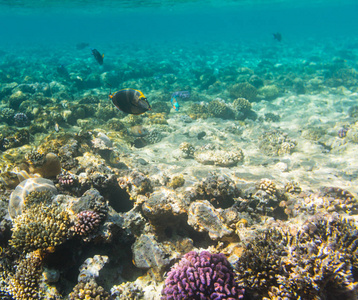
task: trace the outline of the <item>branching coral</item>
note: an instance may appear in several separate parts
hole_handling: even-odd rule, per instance
[[[36,299],[40,299],[39,288],[39,283],[41,276],[42,268],[41,264],[42,260],[40,253],[37,251],[30,253],[26,256],[26,259],[22,260],[17,267],[16,271],[14,275],[9,277],[7,281],[8,287],[8,291],[14,299],[19,300]]]
[[[43,203],[32,206],[22,214],[18,216],[13,220],[14,225],[12,229],[13,233],[10,241],[9,242],[13,247],[22,251],[27,252],[38,249],[46,249],[50,247],[54,247],[65,241],[68,235],[69,229],[69,218],[68,214],[55,204],[49,205],[49,206]]]
[[[356,299],[358,282],[354,277],[358,269],[358,228],[353,222],[335,218],[328,220],[323,218],[309,220],[295,235],[289,230],[276,227],[267,230],[246,247],[236,266],[241,285],[264,297],[272,299],[278,299],[283,296],[289,299]]]

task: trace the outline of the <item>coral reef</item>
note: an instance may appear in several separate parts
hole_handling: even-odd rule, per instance
[[[240,284],[252,294],[271,299],[277,299],[277,297],[287,297],[287,299],[327,299],[336,298],[353,299],[357,297],[357,282],[354,275],[357,267],[357,249],[358,229],[353,222],[335,217],[326,218],[322,217],[315,217],[305,223],[301,229],[288,228],[276,226],[266,230],[247,244],[235,267],[238,275]]]
[[[8,286],[7,288],[9,293],[13,298],[17,300],[38,299],[42,299],[39,289],[39,283],[41,278],[42,268],[42,259],[41,255],[39,251],[28,253],[25,259],[21,260],[16,269],[15,274],[11,275],[7,278],[7,282]]]
[[[47,179],[41,178],[29,178],[18,184],[10,197],[9,204],[9,213],[12,218],[14,218],[22,213],[23,208],[25,199],[31,192],[36,191],[42,191],[47,190],[53,193],[54,195],[57,194],[57,190],[54,185],[52,181]]]
[[[242,98],[244,98],[250,101],[254,101],[256,98],[257,94],[257,90],[254,86],[249,83],[245,82],[241,83],[234,84],[230,89],[229,88],[230,95],[233,99]]]
[[[126,282],[119,285],[116,285],[111,288],[111,297],[115,300],[125,300],[129,299],[134,300],[138,300],[143,299],[144,294],[141,288],[141,287],[134,283],[130,282]]]
[[[61,163],[59,158],[56,154],[52,153],[47,153],[46,155],[36,151],[35,151],[28,153],[26,156],[26,160],[29,165],[29,171],[32,173],[37,173],[41,175],[42,177],[49,178],[56,177],[61,171]]]
[[[99,286],[95,281],[94,279],[90,279],[89,281],[85,282],[79,282],[74,288],[72,292],[68,295],[69,300],[89,299],[100,300],[109,300],[110,298],[110,294],[103,289],[103,287]]]
[[[279,130],[272,130],[261,135],[259,145],[260,150],[267,155],[271,156],[280,155],[290,154],[294,149],[296,146],[297,142],[294,140],[289,138],[287,134]]]
[[[68,213],[55,203],[49,205],[43,202],[39,203],[33,200],[32,201],[33,205],[31,205],[20,215],[16,216],[13,220],[12,236],[9,244],[20,251],[27,252],[39,249],[46,250],[61,244],[68,238],[70,225],[69,217]]]
[[[236,149],[231,151],[217,150],[199,150],[194,153],[194,158],[199,162],[205,165],[213,165],[225,167],[230,167],[235,166],[243,161],[244,157],[243,151],[240,149]]]
[[[212,254],[206,250],[199,253],[192,251],[184,256],[179,262],[172,267],[165,280],[165,286],[162,292],[163,295],[162,300],[177,299],[228,299],[226,300],[243,299],[243,291],[239,286],[235,280],[235,274],[232,267],[225,257],[222,253],[216,254]]]
[[[101,221],[100,215],[96,212],[87,210],[88,211],[81,211],[81,212],[77,214],[75,223],[73,227],[71,229],[75,234],[81,236],[85,238],[94,232],[98,227]]]

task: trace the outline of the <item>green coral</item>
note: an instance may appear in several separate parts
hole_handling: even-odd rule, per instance
[[[234,109],[237,111],[244,111],[251,110],[252,106],[250,102],[247,99],[243,98],[238,98],[234,100],[232,104]]]
[[[259,89],[259,93],[265,98],[263,99],[269,100],[273,100],[277,98],[279,94],[279,90],[277,86],[275,85],[267,85],[265,86],[264,86]]]
[[[219,99],[214,99],[216,100],[211,101],[208,106],[208,111],[210,115],[210,116],[215,117],[222,118],[226,119],[233,118],[234,115],[232,111],[225,103],[225,102]]]
[[[188,110],[189,112],[189,116],[193,119],[203,118],[204,119],[209,117],[209,113],[208,109],[206,105],[201,103],[192,103],[189,108]]]
[[[250,101],[254,101],[256,98],[257,94],[257,90],[254,86],[249,83],[245,82],[241,83],[238,83],[233,85],[229,90],[230,96],[235,99],[240,98],[244,98],[249,100]]]
[[[182,174],[179,175],[175,176],[174,176],[168,184],[168,186],[173,188],[174,189],[175,189],[184,185],[185,181],[185,180]]]
[[[358,282],[354,276],[358,270],[358,229],[354,222],[339,218],[332,218],[328,220],[324,216],[308,221],[295,235],[287,228],[278,227],[267,229],[246,246],[236,266],[240,283],[245,287],[264,297],[271,299],[278,299],[283,296],[287,299],[329,299],[328,295],[334,295],[333,299],[356,299]]]

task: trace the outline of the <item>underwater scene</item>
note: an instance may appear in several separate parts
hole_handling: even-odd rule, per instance
[[[299,1],[279,0],[184,0],[70,1],[0,0],[0,300],[48,299],[145,300],[358,300],[358,4],[356,0]]]

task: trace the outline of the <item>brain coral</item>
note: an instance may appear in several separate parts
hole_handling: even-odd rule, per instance
[[[239,288],[238,284],[235,280],[235,275],[232,267],[225,257],[223,253],[213,254],[207,251],[202,251],[200,254],[194,251],[190,251],[171,269],[165,281],[165,286],[162,292],[163,295],[162,300],[167,300],[171,299],[176,300],[188,299],[209,300],[228,300],[243,299],[243,290]]]
[[[11,218],[14,218],[22,213],[25,198],[33,191],[42,191],[46,190],[50,191],[54,194],[57,194],[57,190],[54,185],[52,181],[47,179],[41,178],[28,178],[20,183],[15,189],[13,193],[11,194],[8,208]]]

